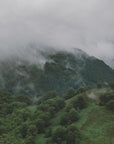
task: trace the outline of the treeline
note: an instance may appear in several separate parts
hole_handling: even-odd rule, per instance
[[[59,97],[56,92],[49,92],[47,93],[39,99],[36,103],[36,107],[37,107],[34,113],[32,113],[29,109],[29,105],[30,107],[33,103],[31,98],[27,96],[17,96],[10,94],[12,93],[4,92],[0,92],[0,144],[33,144],[35,143],[34,139],[37,134],[45,133],[45,136],[48,137],[47,143],[52,142],[60,143],[60,141],[66,140],[65,135],[69,135],[68,130],[73,129],[70,131],[76,131],[76,134],[78,131],[78,135],[80,135],[79,131],[76,127],[72,125],[73,122],[78,120],[79,118],[79,109],[82,109],[82,103],[86,103],[83,98],[84,97],[79,97],[74,101],[73,101],[71,105],[66,106],[65,98],[66,99],[68,99],[68,94],[70,98],[76,95],[75,89],[71,88],[66,93],[63,97]],[[64,111],[58,126],[57,130],[52,132],[52,129],[47,129],[50,127],[51,123],[51,119],[62,109],[64,109]],[[63,129],[64,131],[64,138],[59,138],[59,135],[63,136],[57,133],[62,132]],[[67,141],[69,141],[68,138],[67,136]],[[84,108],[85,106],[87,104],[84,104]],[[57,137],[54,136],[56,135]],[[62,140],[57,140],[60,139]]]
[[[108,110],[110,110],[114,111],[114,91],[110,92],[108,92],[104,94],[103,93],[100,97],[100,104],[101,106],[105,106]]]
[[[68,89],[64,95],[62,97],[58,96],[56,92],[52,91],[47,93],[38,99],[38,101],[34,104],[32,99],[30,97],[26,96],[16,96],[6,92],[0,92],[0,144],[35,144],[35,139],[39,134],[43,134],[46,136],[44,136],[46,140],[46,144],[79,144],[82,140],[83,142],[83,135],[81,131],[76,125],[76,124],[80,119],[80,113],[83,109],[87,108],[89,104],[91,101],[91,99],[87,97],[86,92],[87,91],[91,89],[90,87],[83,87],[76,90],[72,88]],[[114,109],[114,92],[110,90],[110,92],[103,94],[99,97],[99,106],[101,106],[105,107],[109,110],[113,111]],[[56,119],[56,118],[57,113],[59,115],[59,119]],[[53,118],[54,120],[55,118],[56,123],[54,126]],[[35,108],[34,112],[31,108],[32,108],[35,107]]]
[[[37,132],[36,131],[36,126],[32,124],[32,117],[30,112],[27,107],[32,104],[32,99],[26,96],[16,96],[6,92],[0,92],[0,144],[30,144],[34,143],[34,136],[35,136]]]

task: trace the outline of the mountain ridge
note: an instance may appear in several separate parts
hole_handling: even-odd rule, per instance
[[[107,65],[101,60],[98,59],[90,56],[81,50],[77,49],[76,48],[73,52],[59,51],[52,51],[52,54],[50,50],[47,52],[43,51],[42,53],[37,56],[42,55],[46,61],[45,60],[45,64],[41,63],[40,65],[41,60],[35,63],[29,63],[29,61],[18,58],[19,57],[15,58],[15,57],[5,61],[0,61],[0,89],[9,91],[15,94],[21,94],[33,96],[39,96],[48,91],[52,91],[52,90],[56,91],[60,94],[64,93],[69,87],[72,87],[76,89],[80,87],[81,86],[92,85],[92,86],[98,83],[103,82],[113,81],[114,79],[114,71]]]

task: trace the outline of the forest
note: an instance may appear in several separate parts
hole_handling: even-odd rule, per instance
[[[114,140],[113,136],[114,122],[114,114],[113,116],[114,108],[114,82],[110,82],[108,85],[104,84],[97,84],[96,88],[88,86],[82,87],[78,89],[70,88],[61,96],[58,95],[56,91],[50,91],[41,96],[36,99],[34,99],[28,96],[20,95],[15,95],[11,93],[1,91],[0,94],[0,144],[78,144],[105,144],[113,144]]]

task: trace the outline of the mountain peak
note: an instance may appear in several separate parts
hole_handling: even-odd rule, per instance
[[[106,82],[114,80],[114,71],[102,61],[94,57],[91,57],[81,50],[79,49],[75,49],[71,51],[73,52],[63,51],[51,51],[51,49],[47,51],[40,51],[42,52],[37,51],[35,55],[36,57],[36,62],[30,62],[24,59],[20,59],[20,57],[14,57],[9,60],[1,61],[0,62],[0,89],[9,91],[13,93],[34,96],[38,96],[48,91],[54,90],[61,94],[66,91],[69,87],[72,87],[76,89],[80,87],[81,86],[90,85],[94,85],[97,83],[102,82]],[[39,64],[43,61],[43,67]]]

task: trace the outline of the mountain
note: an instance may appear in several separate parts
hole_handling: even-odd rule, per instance
[[[13,95],[7,92],[0,92],[0,144],[113,144],[114,142],[113,129],[114,131],[114,89],[104,88],[91,88],[83,87],[75,91],[74,89],[69,89],[64,93],[63,97],[57,96],[56,92],[49,92],[41,97],[34,103],[34,100],[27,96],[21,96]]]
[[[76,48],[73,52],[59,51],[44,51],[39,54],[43,56],[46,61],[45,61],[44,65],[40,65],[39,58],[37,63],[31,63],[28,61],[18,57],[13,57],[9,59],[0,61],[0,90],[2,90],[6,91],[6,90],[15,94],[21,94],[33,96],[39,96],[48,91],[52,91],[52,90],[56,91],[60,94],[61,94],[66,91],[69,87],[72,87],[76,89],[80,87],[81,86],[92,85],[92,86],[96,84],[97,83],[113,81],[114,79],[114,70],[113,70],[107,65],[102,61],[94,57],[92,57],[87,54],[81,50],[77,49]]]
[[[114,59],[112,59],[108,62],[113,69],[114,69]]]

